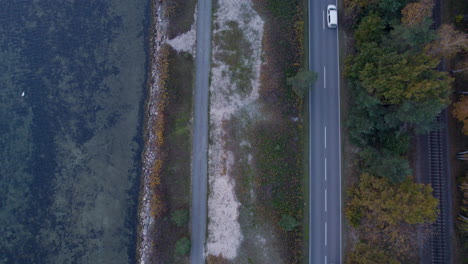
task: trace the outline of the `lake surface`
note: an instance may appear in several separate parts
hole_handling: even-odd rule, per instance
[[[143,0],[126,1],[122,0],[4,0],[0,5],[0,236],[0,263],[135,263],[135,253],[137,210],[142,140],[143,102],[146,83],[147,61],[146,56],[149,7],[149,1]]]

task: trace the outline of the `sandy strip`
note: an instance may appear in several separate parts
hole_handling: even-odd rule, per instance
[[[227,136],[222,124],[229,120],[241,110],[252,104],[258,97],[259,82],[261,59],[261,43],[263,32],[263,22],[253,8],[250,0],[219,0],[214,23],[217,27],[214,34],[230,29],[229,22],[236,21],[253,51],[253,56],[242,63],[252,69],[251,92],[246,95],[239,92],[238,82],[232,78],[230,67],[220,60],[216,59],[222,50],[219,46],[213,45],[212,57],[210,111],[210,132],[209,163],[208,171],[209,175],[208,221],[208,239],[206,249],[206,255],[220,256],[232,260],[237,256],[237,252],[243,237],[238,220],[240,204],[235,195],[235,182],[232,177],[232,170],[234,163],[234,154],[227,148],[224,139]]]

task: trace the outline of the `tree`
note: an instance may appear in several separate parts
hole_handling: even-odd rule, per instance
[[[354,34],[357,47],[360,47],[363,43],[374,42],[379,43],[383,35],[383,31],[385,27],[380,16],[376,12],[371,12],[370,14],[363,18],[358,27],[355,31]]]
[[[398,154],[393,152],[386,149],[383,149],[379,151],[371,147],[368,147],[360,152],[360,156],[365,166],[364,171],[368,172],[374,175],[385,178],[394,183],[403,182],[412,172],[407,159],[406,159]]]
[[[184,256],[185,255],[189,252],[190,248],[190,242],[188,238],[187,237],[183,237],[176,242],[175,247],[175,251],[176,255],[180,256]]]
[[[364,88],[370,93],[376,96],[385,104],[391,105],[400,104],[406,101],[419,102],[423,102],[436,99],[442,102],[447,102],[451,83],[453,79],[449,77],[446,72],[440,72],[434,69],[439,64],[438,60],[429,57],[423,54],[413,55],[398,54],[393,52],[383,54],[373,63],[367,63],[359,74],[359,78]]]
[[[386,23],[390,23],[392,21],[398,19],[399,21],[400,17],[400,11],[406,2],[406,0],[379,0],[378,3],[379,12],[383,15],[383,19]]]
[[[171,220],[179,227],[181,227],[187,224],[189,218],[189,214],[188,210],[184,209],[179,209],[172,213]]]
[[[398,122],[402,123],[402,127],[410,127],[414,128],[416,133],[426,133],[436,128],[436,124],[433,119],[447,106],[447,102],[442,101],[438,99],[433,99],[422,102],[417,102],[405,101],[400,105],[392,107],[392,111],[388,111],[385,117],[385,121],[389,123],[394,122]]]
[[[373,244],[371,245],[363,242],[359,242],[352,251],[349,256],[346,262],[348,264],[379,264],[383,263],[390,264],[399,264],[401,263],[397,260],[387,252],[379,247],[378,245]]]
[[[421,23],[410,25],[398,24],[393,26],[393,30],[391,30],[387,38],[384,38],[382,46],[389,47],[392,51],[396,51],[400,54],[407,53],[417,54],[423,51],[423,49],[427,44],[436,39],[436,34],[431,28],[433,21],[428,18],[424,18]]]
[[[295,227],[299,225],[296,219],[293,217],[289,215],[282,215],[282,217],[280,221],[279,222],[280,227],[284,230],[290,232],[288,231],[292,231]]]
[[[452,115],[461,122],[463,123],[463,127],[462,130],[465,135],[468,135],[468,96],[462,96],[459,101],[453,104],[453,108]]]
[[[401,22],[402,20],[403,25],[408,26],[421,25],[425,18],[431,18],[434,4],[433,0],[420,0],[422,1],[409,3],[401,10],[402,16]]]
[[[437,31],[437,39],[426,46],[426,52],[431,56],[438,58],[444,58],[449,59],[456,55],[459,52],[468,50],[468,36],[467,34],[457,30],[455,30],[453,26],[448,24],[443,24]]]
[[[406,153],[408,151],[410,144],[410,138],[408,134],[406,133],[401,133],[398,131],[392,131],[388,133],[382,133],[381,137],[382,139],[381,140],[383,144],[383,148],[388,150],[398,155],[402,155]]]
[[[318,75],[317,73],[303,70],[301,70],[293,77],[287,78],[287,84],[291,86],[296,95],[301,98],[305,98],[304,97],[311,86],[317,79]]]
[[[433,223],[437,219],[438,211],[438,200],[432,196],[432,188],[428,185],[413,183],[409,178],[402,183],[394,185],[384,178],[378,178],[366,173],[361,175],[359,184],[355,187],[350,189],[351,199],[346,208],[347,216],[356,210],[361,211],[363,217],[371,220],[377,223],[391,226],[405,223],[409,224],[428,223]]]

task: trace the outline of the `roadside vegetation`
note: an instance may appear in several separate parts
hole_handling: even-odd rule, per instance
[[[429,225],[437,219],[437,208],[438,202],[432,195],[432,187],[414,183],[409,157],[410,141],[416,133],[426,133],[434,128],[434,119],[450,102],[449,97],[454,79],[448,73],[436,69],[443,58],[453,57],[464,49],[459,40],[459,36],[464,34],[449,25],[442,25],[437,31],[431,30],[433,2],[429,0],[422,0],[413,2],[397,0],[344,0],[345,7],[342,25],[352,39],[352,47],[346,56],[346,62],[344,74],[347,86],[350,91],[351,103],[346,120],[349,140],[358,149],[355,162],[360,173],[359,180],[349,188],[345,214],[351,227],[351,232],[357,236],[347,256],[347,263],[381,263],[382,259],[386,259],[385,263],[400,263],[415,262],[417,258],[417,247],[424,240],[424,236],[418,237],[414,235],[417,230],[428,230]]]
[[[166,263],[185,263],[189,259],[183,257],[189,252],[190,246],[189,220],[191,184],[191,128],[192,100],[194,73],[194,62],[191,54],[183,54],[171,49],[168,56],[167,104],[165,114],[165,125],[164,134],[165,140],[163,150],[163,162],[161,166],[161,175],[160,179],[167,209],[163,215],[159,227],[162,233],[161,240],[161,259]]]
[[[301,81],[311,82],[316,75],[307,73],[297,75],[303,67],[303,30],[304,26],[303,15],[303,2],[298,0],[253,0],[255,7],[265,20],[265,28],[263,42],[264,63],[261,72],[260,100],[264,111],[269,118],[258,122],[253,126],[251,131],[252,147],[255,151],[255,173],[258,177],[255,183],[260,202],[258,207],[261,214],[264,218],[273,220],[275,230],[279,236],[279,240],[285,242],[280,251],[286,263],[302,263],[304,256],[303,248],[304,238],[304,227],[302,221],[304,213],[304,206],[305,196],[304,192],[303,163],[304,144],[303,139],[303,94]]]
[[[191,54],[183,52],[177,52],[167,44],[163,44],[154,63],[158,69],[159,77],[158,85],[160,92],[156,99],[157,109],[157,115],[148,118],[157,118],[154,122],[155,126],[148,128],[154,130],[155,140],[147,144],[156,144],[155,160],[153,166],[150,170],[151,175],[150,186],[152,193],[151,213],[155,220],[153,230],[153,252],[151,261],[158,263],[189,263],[190,240],[189,225],[191,173],[191,132],[192,104],[194,76],[194,60]],[[190,30],[190,26],[193,22],[193,17],[196,1],[173,0],[163,6],[163,13],[169,24],[167,32],[168,36],[176,36]]]

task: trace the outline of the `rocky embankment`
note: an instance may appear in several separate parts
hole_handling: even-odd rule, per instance
[[[167,26],[164,16],[164,6],[162,0],[154,0],[151,7],[152,17],[150,48],[150,77],[148,83],[148,88],[145,113],[145,129],[144,134],[145,142],[143,154],[142,174],[139,207],[139,215],[137,255],[137,261],[142,264],[154,262],[157,258],[158,254],[155,249],[155,244],[158,240],[157,221],[160,216],[164,213],[165,209],[164,203],[162,199],[162,191],[160,185],[160,175],[162,160],[161,156],[164,139],[164,109],[166,106],[166,88],[168,47],[165,43],[166,38]]]

